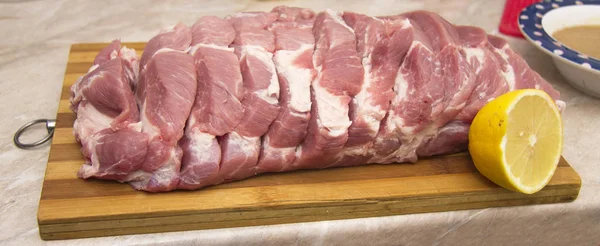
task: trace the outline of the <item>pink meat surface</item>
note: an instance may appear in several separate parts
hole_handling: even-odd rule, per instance
[[[314,12],[305,9],[281,7],[272,11],[280,14],[278,20],[269,27],[275,36],[275,53],[273,59],[277,72],[280,90],[279,101],[280,110],[277,116],[262,139],[262,145],[258,162],[256,168],[256,173],[269,172],[276,172],[291,169],[291,163],[295,160],[297,147],[301,144],[306,135],[311,108],[310,85],[315,75],[312,59],[312,55],[314,47],[314,39],[311,28],[314,21]],[[303,25],[296,25],[299,20]]]
[[[276,26],[297,27],[303,29],[312,29],[316,15],[315,11],[305,8],[292,7],[284,6],[277,6],[270,12],[278,14],[276,23],[275,27]]]
[[[94,134],[82,142],[82,154],[88,159],[87,163],[82,166],[78,173],[78,176],[86,179],[91,177],[100,179],[115,180],[122,182],[135,182],[138,178],[136,171],[141,169],[148,151],[148,136],[134,129],[126,129],[114,131],[109,127]]]
[[[142,169],[138,172],[139,179],[129,183],[136,189],[154,192],[174,190],[179,182],[179,174],[183,152],[177,143],[183,135],[184,127],[193,105],[197,87],[196,71],[192,56],[187,53],[191,42],[191,35],[190,28],[179,24],[173,30],[162,33],[150,40],[144,52],[146,62],[142,68],[136,94],[141,110],[142,132],[149,136],[148,151]]]
[[[244,12],[231,15],[226,18],[231,24],[236,31],[239,38],[240,31],[245,30],[255,30],[253,31],[261,30],[265,30],[274,22],[279,18],[279,14],[275,12]]]
[[[236,32],[236,38],[232,45],[237,50],[243,82],[245,95],[241,102],[244,112],[240,122],[233,131],[227,134],[219,141],[222,151],[220,175],[225,180],[236,180],[246,178],[256,174],[255,168],[259,158],[261,143],[261,136],[266,133],[270,125],[279,113],[279,82],[273,58],[273,52],[275,48],[275,40],[272,32],[265,29],[275,21],[277,14],[271,13],[242,13],[228,17]]]
[[[79,79],[71,88],[71,107],[77,114],[72,133],[82,146],[81,150],[86,162],[78,172],[78,176],[85,179],[94,178],[116,180],[122,182],[134,180],[132,173],[141,167],[146,156],[148,139],[146,135],[140,132],[141,128],[140,115],[130,86],[132,78],[128,76],[129,65],[133,64],[117,55],[107,60],[102,52],[95,58],[95,64],[88,73]],[[116,41],[103,50],[121,50],[120,44]],[[136,51],[122,50],[127,53]],[[137,60],[136,56],[133,60]]]
[[[315,49],[313,55],[313,62],[317,74],[311,85],[311,116],[307,134],[303,142],[296,152],[297,157],[292,165],[292,169],[325,168],[336,161],[338,153],[342,150],[348,139],[348,128],[351,124],[348,113],[349,109],[349,104],[353,97],[359,93],[363,82],[364,71],[356,49],[356,38],[354,32],[343,20],[340,13],[328,10],[317,15],[313,29],[313,33],[315,37]]]
[[[446,124],[458,114],[465,105],[475,86],[475,75],[464,55],[463,43],[455,27],[436,14],[423,11],[416,11],[401,15],[410,20],[414,36],[412,45],[399,70],[394,89],[396,94],[386,121],[380,130],[375,149],[377,153],[371,162],[380,163],[414,162],[418,159],[417,149],[422,142],[436,135],[438,129]]]
[[[224,178],[219,174],[222,152],[217,138],[232,132],[240,122],[244,113],[241,102],[244,98],[244,91],[242,77],[238,58],[229,46],[235,38],[235,31],[229,22],[215,17],[202,17],[192,27],[192,52],[197,73],[197,80],[198,86],[195,101],[185,129],[185,135],[180,144],[184,151],[183,161],[178,188],[184,189],[195,189],[204,186],[223,182]]]
[[[99,65],[116,58],[121,58],[125,69],[127,78],[133,90],[135,87],[138,79],[139,73],[139,62],[138,57],[135,50],[127,48],[126,46],[122,46],[120,40],[113,40],[111,44],[101,50],[94,60],[94,65]]]
[[[164,29],[157,35],[150,39],[146,45],[143,53],[140,60],[140,71],[143,70],[146,65],[156,52],[161,49],[168,48],[174,50],[185,50],[189,49],[190,45],[190,28],[182,23],[177,23],[173,28],[169,29]]]
[[[398,69],[412,41],[409,21],[404,18],[388,19],[384,20],[347,11],[343,16],[346,23],[355,31],[357,43],[357,51],[361,58],[364,71],[364,81],[360,91],[351,101],[349,111],[349,116],[352,123],[348,130],[348,140],[345,145],[345,149],[341,153],[341,158],[335,165],[345,166],[362,164],[369,160],[372,156],[369,152],[378,133],[381,123],[388,111],[390,103],[394,96],[393,89]]]
[[[511,49],[507,41],[496,36],[488,35],[488,40],[490,44],[490,49],[492,49],[503,58],[505,62],[503,71],[512,72],[514,75],[514,82],[510,82],[510,90],[517,89],[533,88],[546,91],[550,96],[556,100],[560,97],[560,93],[557,91],[536,72],[530,68],[525,60],[521,56]],[[562,105],[562,102],[558,103]]]

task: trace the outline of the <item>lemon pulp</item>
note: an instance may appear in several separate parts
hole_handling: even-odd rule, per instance
[[[476,167],[482,174],[495,183],[508,189],[529,194],[539,191],[547,184],[553,175],[562,153],[563,132],[561,116],[556,105],[550,96],[541,90],[525,89],[507,93],[489,102],[481,109],[473,120],[469,134],[469,150]]]

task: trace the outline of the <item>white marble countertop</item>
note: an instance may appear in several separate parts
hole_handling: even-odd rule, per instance
[[[600,101],[579,92],[567,85],[552,63],[550,58],[521,39],[508,39],[514,49],[523,55],[530,65],[561,92],[568,109],[563,113],[565,126],[564,156],[582,177],[582,186],[579,198],[572,203],[488,209],[295,224],[139,235],[58,241],[42,241],[39,236],[36,217],[42,182],[48,156],[49,145],[33,150],[21,150],[12,145],[12,135],[19,126],[33,119],[55,117],[70,44],[85,42],[108,42],[118,37],[127,42],[146,41],[162,27],[174,25],[178,20],[190,25],[202,15],[224,16],[234,12],[256,10],[267,11],[277,5],[299,6],[320,10],[327,8],[354,11],[372,15],[389,15],[419,9],[434,11],[456,24],[479,26],[491,33],[496,33],[505,1],[471,1],[449,0],[403,1],[385,0],[363,1],[310,0],[300,1],[199,0],[191,1],[167,1],[21,0],[0,0],[0,86],[0,109],[2,118],[0,128],[0,245],[131,245],[135,244],[282,245],[351,245],[355,244],[396,245],[462,244],[501,245],[512,241],[525,245],[600,245],[600,131]]]

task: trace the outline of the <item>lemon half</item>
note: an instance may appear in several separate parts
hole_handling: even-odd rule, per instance
[[[532,89],[524,89],[509,92],[498,97],[487,103],[476,115],[469,130],[469,151],[476,167],[480,173],[495,183],[507,189],[528,194],[532,194],[540,190],[548,184],[556,169],[562,153],[563,141],[563,125],[561,116],[557,106],[552,98],[542,90]]]

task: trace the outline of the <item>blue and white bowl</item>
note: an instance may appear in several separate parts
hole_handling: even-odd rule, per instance
[[[554,63],[560,72],[568,81],[572,86],[588,94],[596,97],[600,97],[600,60],[585,55],[568,47],[556,40],[551,35],[556,31],[568,27],[582,25],[600,25],[600,0],[574,1],[576,0],[547,0],[528,6],[522,10],[519,17],[519,26],[522,33],[530,42],[544,52],[552,56]]]

